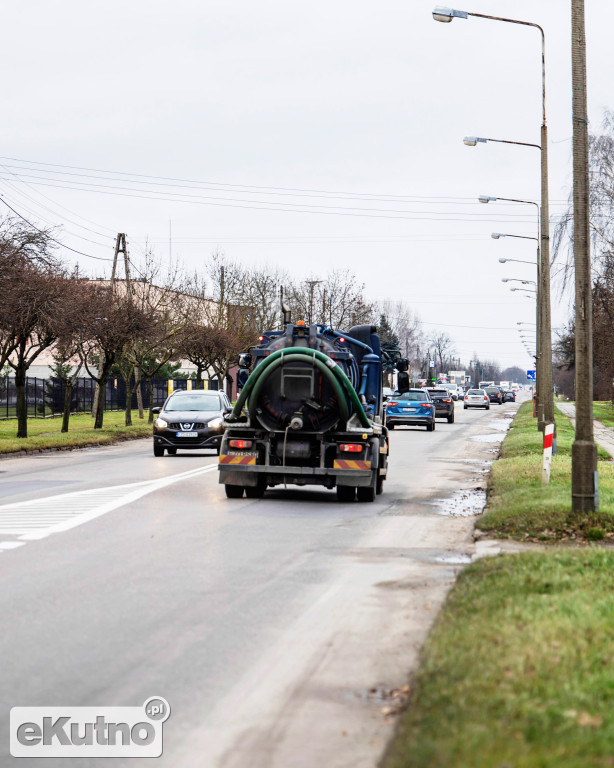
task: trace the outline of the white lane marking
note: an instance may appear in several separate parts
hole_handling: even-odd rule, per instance
[[[42,539],[51,534],[68,530],[139,499],[148,494],[185,479],[189,479],[217,469],[217,464],[157,479],[56,495],[27,501],[13,503],[0,506],[0,534],[19,535],[21,541]],[[3,546],[0,542],[0,549],[14,548],[13,542],[5,542]]]

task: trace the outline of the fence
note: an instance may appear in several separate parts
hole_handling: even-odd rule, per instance
[[[29,377],[26,380],[26,395],[28,418],[43,418],[59,416],[63,413],[65,397],[65,381],[55,378],[46,379]],[[91,412],[95,394],[96,384],[92,379],[84,377],[76,379],[71,394],[71,413]],[[14,377],[0,378],[0,419],[15,418],[17,397]],[[108,380],[105,393],[105,410],[126,410],[126,385],[122,378]],[[162,406],[168,394],[169,384],[167,379],[152,379],[153,391],[153,406]],[[149,409],[149,397],[144,379],[140,384],[144,407]],[[188,379],[174,379],[173,389],[187,389]],[[132,408],[137,409],[137,397],[136,390],[132,397]],[[217,381],[212,381],[207,385],[212,389],[217,389]]]

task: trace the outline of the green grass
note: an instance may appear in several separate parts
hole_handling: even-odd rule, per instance
[[[558,454],[552,458],[551,482],[546,485],[541,482],[543,437],[536,429],[530,403],[520,408],[501,450],[501,459],[493,464],[489,479],[487,510],[477,522],[476,527],[495,536],[542,540],[571,539],[596,539],[595,529],[602,531],[603,538],[614,539],[614,464],[604,449],[599,449],[599,477],[600,511],[587,516],[579,516],[571,513],[571,448],[575,433],[569,419],[557,411]]]
[[[604,549],[563,550],[556,548],[547,553],[532,553],[484,559],[468,567],[458,579],[422,653],[422,664],[412,686],[411,698],[382,768],[598,768],[614,765],[614,681],[611,670],[614,657],[614,599],[611,586],[614,569],[614,553]]]
[[[607,401],[593,401],[593,418],[601,422],[606,426],[610,427],[614,427],[614,408],[611,402]]]
[[[138,420],[138,412],[133,412],[133,427],[124,427],[125,412],[105,412],[102,430],[93,430],[93,418],[88,414],[76,414],[70,417],[69,432],[65,433],[60,432],[62,422],[61,418],[51,419],[33,419],[28,421],[28,437],[21,439],[16,438],[17,424],[15,420],[0,420],[0,454],[4,454],[26,450],[28,451],[52,448],[70,448],[97,445],[106,445],[125,440],[150,436],[153,428],[147,422],[147,415],[144,421]]]

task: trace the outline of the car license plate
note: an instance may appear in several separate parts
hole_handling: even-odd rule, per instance
[[[411,408],[403,408],[403,411],[406,412],[414,412],[418,410],[417,408],[413,407]]]
[[[198,437],[198,432],[197,432],[178,431],[180,432],[176,432],[176,437],[180,438],[183,437]]]

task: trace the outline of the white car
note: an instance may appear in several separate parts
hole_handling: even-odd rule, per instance
[[[442,385],[449,391],[451,396],[454,401],[458,400],[459,396],[460,396],[459,391],[458,385],[455,383],[447,383],[449,384]]]
[[[469,389],[464,397],[464,409],[471,407],[484,408],[488,411],[490,408],[490,400],[488,395],[484,389]]]

